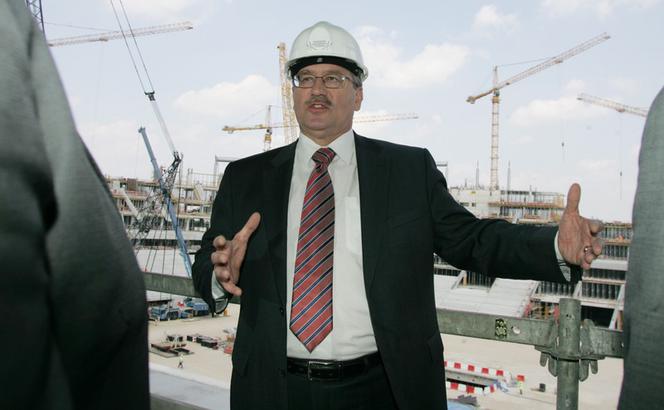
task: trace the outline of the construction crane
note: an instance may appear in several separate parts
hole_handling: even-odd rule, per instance
[[[135,37],[136,30],[132,28],[121,0],[118,0],[127,26],[125,30],[112,0],[111,4],[119,27],[119,35],[124,41],[144,94],[148,99],[156,117],[163,135],[173,155],[173,161],[167,170],[163,173],[158,164],[144,127],[138,130],[142,137],[152,164],[155,178],[158,182],[159,188],[152,191],[138,211],[134,221],[128,228],[135,252],[140,250],[141,244],[162,214],[164,204],[176,236],[179,248],[188,276],[191,277],[191,263],[177,217],[174,204],[171,199],[171,194],[183,155],[176,149],[158,105],[156,98],[156,93],[145,62]],[[143,76],[139,70],[139,65],[143,70]],[[131,42],[135,46],[132,52]],[[137,58],[141,64],[137,64]]]
[[[498,157],[499,135],[499,115],[500,89],[531,76],[552,66],[556,65],[609,39],[610,37],[606,32],[602,34],[584,42],[575,47],[519,73],[503,81],[498,81],[498,65],[493,68],[493,87],[486,91],[477,95],[468,97],[467,102],[474,104],[476,100],[493,93],[492,102],[491,152],[491,167],[490,190],[499,190],[498,175]]]
[[[44,33],[44,25],[42,9],[42,4],[41,0],[26,0],[26,4],[29,10],[32,17],[34,18],[42,32]]]
[[[49,46],[54,47],[77,44],[91,42],[105,42],[124,38],[122,30],[116,30],[107,32],[88,35],[75,36],[55,39],[51,40],[46,40]],[[133,37],[145,36],[171,32],[190,30],[193,29],[193,25],[190,21],[185,21],[171,24],[139,28],[131,30]]]
[[[266,119],[265,123],[247,126],[225,126],[221,129],[230,134],[231,134],[237,131],[245,131],[262,129],[266,130],[264,138],[264,151],[269,151],[272,138],[272,130],[275,128],[283,128],[286,130],[293,127],[282,123],[271,124],[270,118],[271,108],[273,106],[268,105]],[[353,119],[353,123],[364,123],[388,121],[414,119],[419,119],[418,115],[414,113],[405,113],[403,114],[368,115],[358,115]],[[290,143],[286,138],[286,144]]]
[[[648,109],[644,108],[631,106],[623,104],[610,100],[582,93],[577,96],[577,100],[578,100],[616,110],[620,113],[627,113],[643,117],[647,117]]]
[[[282,109],[284,130],[285,144],[288,144],[294,141],[297,137],[298,124],[293,109],[292,110],[293,105],[292,88],[286,72],[286,64],[287,60],[286,53],[286,47],[284,43],[280,42],[277,47],[279,51],[279,59],[280,81],[282,100]]]
[[[191,263],[181,228],[179,224],[174,205],[171,198],[171,194],[182,157],[174,150],[174,160],[165,172],[161,170],[151,146],[145,127],[140,127],[138,131],[142,137],[151,161],[155,178],[158,182],[159,188],[152,191],[138,209],[134,221],[129,225],[128,230],[134,250],[138,251],[141,247],[142,242],[151,230],[160,223],[164,205],[176,236],[180,254],[183,259],[186,272],[191,278]]]

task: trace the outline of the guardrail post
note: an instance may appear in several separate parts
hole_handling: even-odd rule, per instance
[[[580,335],[581,309],[580,301],[575,299],[560,298],[560,310],[557,342],[558,346],[559,358],[557,362],[557,409],[575,410],[578,409],[579,388],[579,379]]]

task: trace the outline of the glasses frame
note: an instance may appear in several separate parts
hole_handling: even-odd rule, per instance
[[[308,89],[313,88],[315,84],[317,79],[321,79],[325,88],[330,89],[338,89],[343,88],[347,80],[350,80],[351,83],[353,83],[353,78],[342,74],[331,73],[318,76],[311,74],[304,74],[303,77],[310,77],[314,79],[310,86],[301,86],[299,75],[292,76],[292,83],[295,88]],[[340,84],[337,86],[329,86],[325,79],[329,77],[339,78]]]

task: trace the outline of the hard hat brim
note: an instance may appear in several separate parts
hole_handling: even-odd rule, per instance
[[[358,77],[362,80],[367,77],[366,76],[363,69],[354,61],[340,57],[334,56],[312,56],[308,57],[303,57],[292,62],[289,67],[289,73],[291,77],[295,76],[302,69],[307,66],[317,64],[332,64],[340,66],[346,69]]]

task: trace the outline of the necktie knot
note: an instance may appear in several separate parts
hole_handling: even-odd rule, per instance
[[[316,164],[316,168],[320,168],[325,169],[329,165],[336,154],[331,148],[320,148],[312,155],[312,159]]]

